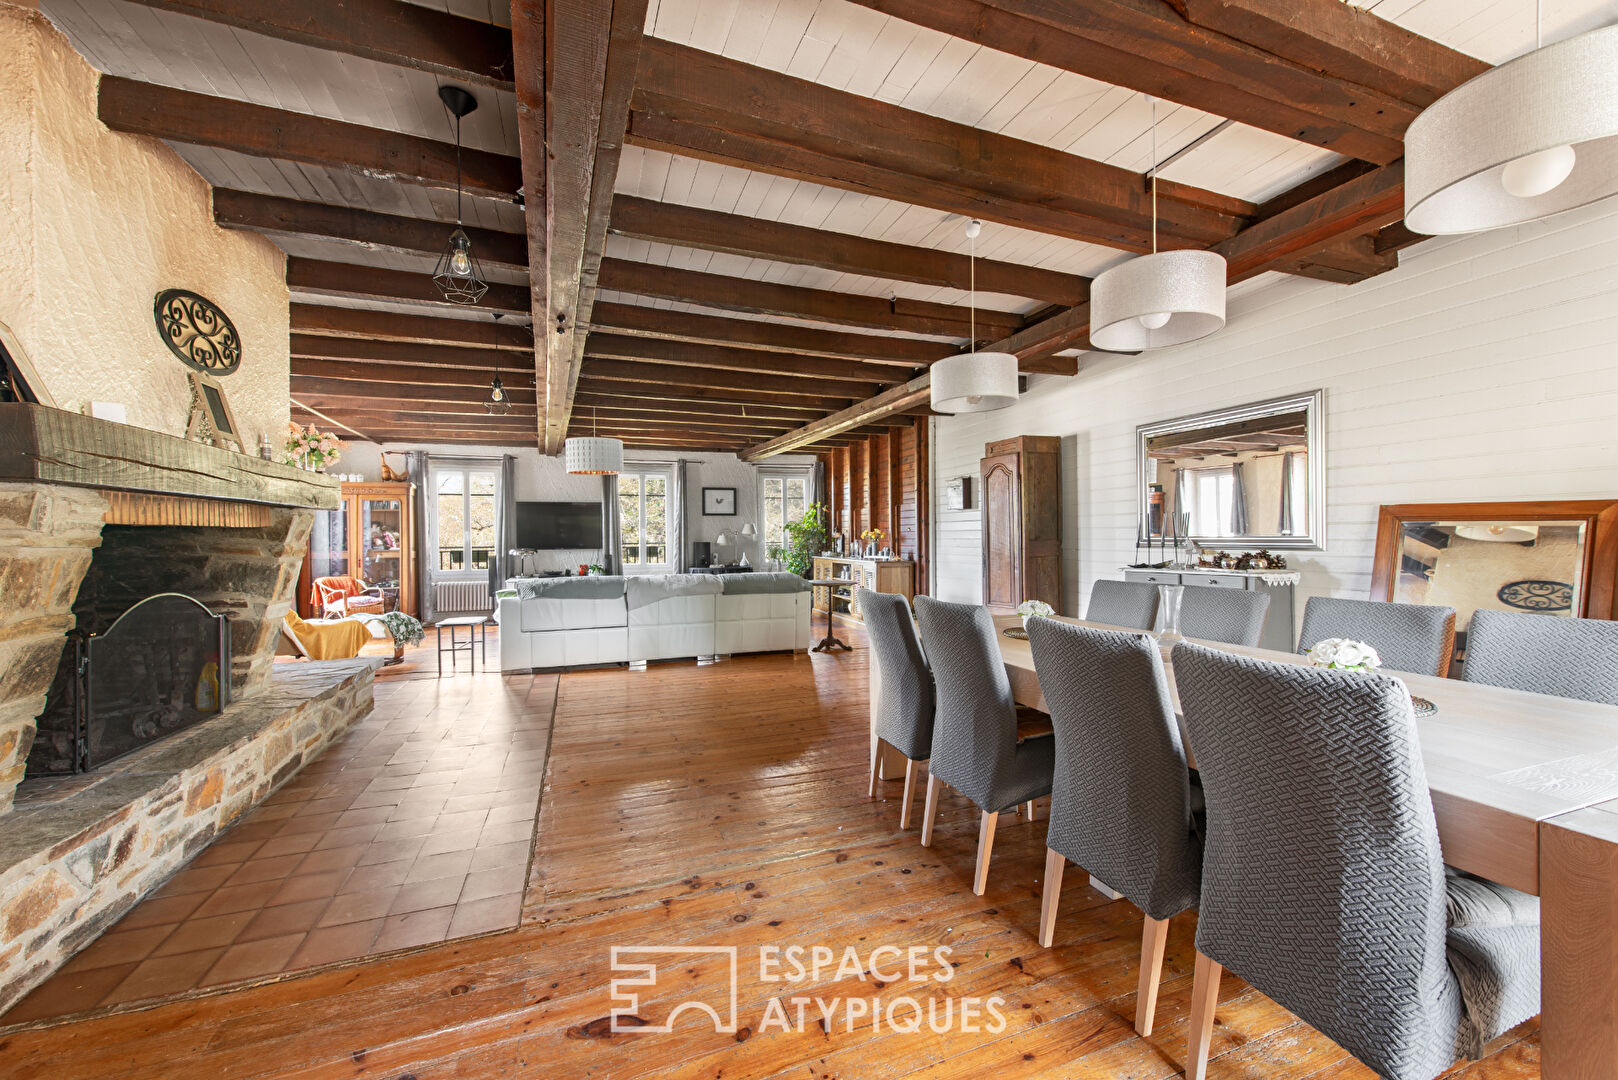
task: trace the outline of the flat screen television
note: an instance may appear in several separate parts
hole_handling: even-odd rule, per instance
[[[597,502],[517,502],[516,507],[516,547],[526,549],[584,549],[599,548],[602,544],[601,504]]]

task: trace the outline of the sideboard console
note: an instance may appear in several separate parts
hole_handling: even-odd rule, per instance
[[[813,561],[813,576],[816,580],[839,579],[847,581],[847,585],[813,588],[813,605],[816,612],[825,612],[830,607],[834,614],[855,619],[863,619],[854,596],[856,588],[862,587],[873,592],[903,595],[908,601],[914,598],[914,563],[908,560],[859,559],[835,557],[816,557]]]
[[[1174,584],[1256,590],[1268,593],[1271,598],[1260,647],[1291,653],[1296,647],[1295,604],[1295,587],[1301,578],[1297,572],[1284,570],[1242,571],[1215,569],[1176,570],[1172,569],[1125,569],[1123,573],[1125,581],[1142,582],[1159,585]]]

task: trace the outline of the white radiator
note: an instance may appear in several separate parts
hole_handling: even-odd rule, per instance
[[[493,610],[486,581],[456,581],[435,583],[433,596],[435,613],[442,615],[461,613],[475,614]]]

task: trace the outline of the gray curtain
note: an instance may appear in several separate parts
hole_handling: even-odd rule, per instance
[[[811,503],[825,504],[827,500],[827,486],[826,467],[824,461],[818,459],[813,466],[811,484]]]
[[[685,501],[687,489],[687,459],[676,459],[671,472],[671,482],[667,493],[666,512],[669,542],[672,549],[669,558],[672,573],[683,573],[687,570],[690,553],[686,524]]]
[[[602,502],[602,530],[603,542],[602,565],[607,574],[614,575],[622,573],[620,524],[618,510],[618,476],[605,474],[602,478],[603,489]]]
[[[515,456],[508,454],[502,457],[500,476],[500,500],[497,513],[495,553],[490,562],[490,593],[492,602],[495,593],[504,587],[508,577],[512,576],[513,559],[509,552],[516,547],[516,515]]]
[[[429,534],[430,516],[428,510],[428,500],[434,496],[429,488],[428,453],[420,450],[409,452],[409,473],[416,486],[416,498],[414,510],[414,529],[417,542],[417,580],[419,595],[418,610],[422,623],[431,623],[434,617],[432,576],[437,539]]]
[[[1280,489],[1279,516],[1277,529],[1278,535],[1289,536],[1293,534],[1294,527],[1291,477],[1293,469],[1293,452],[1285,452],[1282,458]]]
[[[1245,466],[1239,462],[1232,465],[1232,474],[1233,478],[1230,526],[1233,536],[1242,537],[1249,535],[1245,483]]]

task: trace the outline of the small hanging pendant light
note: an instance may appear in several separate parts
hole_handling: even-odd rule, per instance
[[[512,404],[499,373],[499,343],[498,324],[504,313],[496,312],[493,315],[493,342],[495,365],[495,372],[492,379],[490,397],[484,406],[490,415],[509,414],[512,409]]]
[[[1158,251],[1157,224],[1157,152],[1155,136],[1155,99],[1151,99],[1152,167],[1150,174],[1152,205],[1152,253],[1135,258],[1104,271],[1092,281],[1090,295],[1090,342],[1094,348],[1111,351],[1136,352],[1186,343],[1215,333],[1225,325],[1226,259],[1215,252],[1200,250]]]
[[[932,410],[943,413],[965,413],[990,411],[1005,408],[1016,403],[1019,389],[1017,357],[1011,353],[971,351],[936,361],[930,369],[930,401]],[[969,350],[975,350],[975,240],[981,231],[981,222],[972,219],[967,226],[966,233],[971,243],[969,278]]]
[[[471,93],[457,86],[443,85],[438,90],[440,99],[455,118],[456,163],[457,227],[450,235],[446,249],[437,262],[433,276],[434,281],[447,301],[465,305],[477,305],[488,290],[481,266],[473,253],[471,242],[462,225],[461,142],[461,120],[477,108],[477,102]]]
[[[1410,124],[1405,135],[1405,224],[1414,232],[1430,235],[1468,233],[1524,223],[1589,204],[1618,192],[1618,24],[1544,46],[1536,1],[1536,49],[1481,74],[1435,101]]]
[[[592,436],[567,438],[564,445],[566,471],[571,474],[610,475],[622,473],[624,460],[623,443],[620,439],[596,437],[596,413],[592,406]]]

